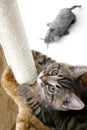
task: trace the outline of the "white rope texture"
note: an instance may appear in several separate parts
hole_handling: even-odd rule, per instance
[[[22,84],[23,83],[27,83],[31,84],[35,82],[37,75],[37,74],[34,62],[31,51],[29,47],[28,41],[26,37],[24,29],[20,15],[16,0],[0,0],[0,39],[4,50],[6,55],[7,60],[8,60],[13,72],[16,79],[18,83]]]

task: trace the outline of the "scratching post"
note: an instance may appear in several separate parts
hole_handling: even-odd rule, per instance
[[[32,113],[32,111],[23,100],[21,96],[19,95],[17,90],[18,84],[29,83],[27,84],[32,84],[36,81],[37,73],[33,59],[25,33],[24,29],[20,15],[17,4],[16,0],[0,0],[0,39],[7,59],[10,65],[11,70],[7,68],[4,73],[2,77],[1,82],[3,87],[7,93],[15,102],[18,106],[18,112],[16,124],[16,130],[50,130],[42,124]]]
[[[6,55],[6,59],[8,60],[13,72],[18,83],[22,84],[23,83],[27,83],[31,84],[35,82],[37,75],[36,70],[33,59],[29,46],[28,41],[26,37],[24,29],[20,15],[16,0],[0,0],[0,39],[4,50]]]

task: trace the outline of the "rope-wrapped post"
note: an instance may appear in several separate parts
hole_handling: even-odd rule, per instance
[[[37,74],[34,62],[31,51],[30,50],[27,38],[25,34],[24,28],[22,22],[19,11],[16,0],[0,0],[0,39],[4,50],[6,55],[6,59],[8,60],[14,74],[16,79],[19,84],[26,83],[27,83],[31,84],[35,82],[37,75]]]
[[[27,119],[32,116],[31,114],[32,112],[29,107],[29,110],[26,103],[23,101],[21,96],[18,94],[17,89],[17,85],[18,84],[29,83],[27,84],[32,84],[36,81],[37,75],[37,73],[33,58],[31,51],[29,47],[28,41],[26,37],[24,29],[20,15],[16,0],[0,0],[0,38],[6,57],[7,61],[9,61],[10,66],[13,73],[14,74],[14,78],[11,78],[11,73],[5,73],[7,74],[5,78],[5,75],[2,76],[2,85],[4,89],[5,89],[9,96],[11,96],[18,106],[19,110],[18,116],[17,117],[17,121],[16,130],[30,130],[29,127],[30,124],[28,124],[30,119]],[[44,129],[49,130],[44,125],[40,125],[45,127],[42,128],[38,130]],[[38,122],[37,125],[39,125],[39,121],[37,120],[34,122]],[[16,78],[17,84],[14,83],[14,82]],[[33,122],[33,127],[35,123]],[[29,112],[31,112],[30,114],[29,116]],[[26,113],[27,111],[28,113],[28,114]]]

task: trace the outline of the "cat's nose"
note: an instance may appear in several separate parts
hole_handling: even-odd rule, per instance
[[[40,79],[44,82],[46,82],[48,79],[48,77],[44,75],[45,76],[40,76]]]

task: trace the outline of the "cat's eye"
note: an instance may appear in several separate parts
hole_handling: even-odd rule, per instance
[[[58,75],[58,70],[53,70],[51,73],[51,75],[55,76]]]
[[[52,85],[48,85],[48,88],[49,92],[54,93],[56,90],[54,86]]]

